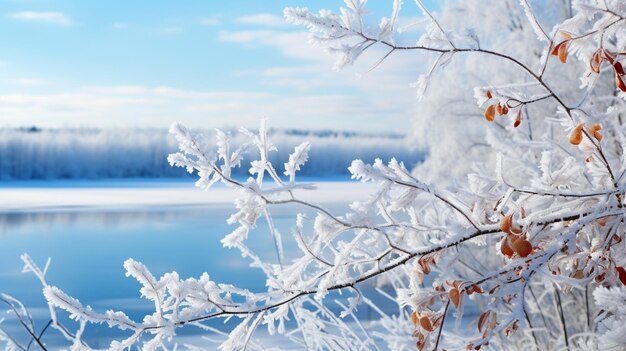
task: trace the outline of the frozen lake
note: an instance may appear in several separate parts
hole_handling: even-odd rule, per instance
[[[21,254],[27,253],[42,267],[49,256],[52,260],[48,275],[49,283],[60,287],[69,294],[100,312],[110,309],[125,311],[133,320],[153,311],[153,304],[139,297],[139,285],[134,279],[125,277],[122,264],[129,256],[143,263],[157,276],[175,270],[183,277],[198,277],[206,271],[214,281],[232,284],[255,291],[265,290],[265,277],[259,270],[248,268],[248,261],[242,258],[237,250],[222,249],[220,239],[235,228],[225,222],[228,216],[236,210],[231,201],[236,194],[225,188],[216,188],[206,193],[193,187],[192,182],[140,183],[74,183],[49,185],[26,183],[0,187],[0,271],[0,291],[21,299],[34,314],[40,329],[47,321],[47,311],[38,280],[30,273],[22,273]],[[374,186],[351,182],[322,182],[318,192],[302,193],[302,197],[318,203],[335,212],[344,212],[350,200],[365,199]],[[248,245],[269,260],[275,260],[275,250],[270,234],[264,221],[260,221],[258,229],[250,234]],[[290,238],[290,231],[295,222],[295,214],[303,209],[292,206],[272,208],[275,224],[285,238]],[[84,338],[101,347],[108,345],[110,331],[105,325],[96,331],[90,330]],[[288,258],[298,254],[292,241],[287,241],[285,251]],[[8,320],[1,325],[7,329],[20,330]],[[54,337],[47,342],[55,343]]]

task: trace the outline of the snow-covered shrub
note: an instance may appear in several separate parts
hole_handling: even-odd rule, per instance
[[[110,349],[124,349],[139,342],[146,351],[165,346],[180,327],[191,326],[215,331],[207,322],[216,318],[240,318],[221,346],[222,350],[265,348],[253,335],[260,326],[306,349],[477,350],[624,350],[624,303],[626,299],[624,177],[626,169],[623,117],[626,87],[622,62],[626,52],[626,3],[620,0],[584,0],[559,3],[563,19],[549,31],[529,1],[467,1],[482,8],[478,13],[493,12],[494,19],[511,18],[517,37],[504,44],[497,38],[480,41],[481,30],[460,30],[440,22],[418,1],[429,24],[421,37],[411,45],[396,44],[396,26],[402,0],[393,1],[391,17],[382,19],[376,27],[367,24],[365,1],[348,0],[340,13],[293,8],[284,11],[288,21],[307,26],[314,43],[337,55],[337,67],[351,64],[373,46],[386,48],[389,55],[398,50],[434,55],[433,63],[415,83],[419,95],[424,95],[441,72],[462,70],[454,64],[461,56],[478,57],[471,67],[484,83],[473,90],[478,107],[463,107],[473,131],[471,138],[482,144],[480,153],[460,154],[461,149],[434,153],[430,162],[457,163],[467,177],[452,188],[426,182],[395,158],[368,164],[355,159],[349,168],[354,179],[378,183],[380,189],[366,200],[352,203],[347,213],[337,214],[297,196],[315,185],[298,182],[296,175],[315,146],[305,142],[296,147],[284,165],[270,163],[269,155],[275,151],[264,122],[257,133],[242,129],[258,158],[246,166],[253,177],[244,182],[231,177],[246,146],[232,144],[229,133],[217,132],[217,148],[209,147],[203,138],[178,123],[171,127],[181,151],[168,157],[171,164],[198,174],[197,187],[207,189],[219,181],[238,191],[237,210],[228,220],[237,227],[222,239],[223,246],[236,249],[266,274],[267,292],[257,293],[212,281],[208,275],[182,280],[175,271],[156,279],[145,266],[131,259],[124,263],[128,275],[142,283],[141,295],[154,302],[155,312],[134,322],[119,311],[96,312],[46,282],[44,273],[25,256],[26,267],[40,277],[56,328],[55,309],[63,309],[81,323],[75,335],[61,328],[76,350],[90,348],[79,338],[87,323],[104,323],[130,332],[127,339],[113,342]],[[282,249],[283,237],[273,226],[271,210],[289,203],[303,210],[294,220],[293,234],[301,253],[296,259],[287,259]],[[259,221],[266,221],[273,235],[278,263],[266,262],[245,244]],[[384,312],[373,303],[364,287],[373,286],[400,306],[396,313]],[[379,314],[373,322],[362,321],[354,311],[365,303]],[[431,130],[430,148],[440,140],[450,146],[445,122],[440,129]],[[462,77],[451,75],[442,83],[448,91],[463,86]],[[442,116],[452,112],[453,104],[436,103]],[[465,133],[458,131],[453,133],[463,146]],[[574,73],[583,83],[572,86]],[[330,308],[335,301],[342,307],[339,312]],[[496,81],[491,81],[492,72],[498,72]]]

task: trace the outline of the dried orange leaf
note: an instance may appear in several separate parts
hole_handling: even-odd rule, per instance
[[[554,46],[551,52],[551,55],[554,56],[558,56],[558,54],[560,47],[566,42],[562,42]]]
[[[559,33],[564,39],[568,41],[572,39],[573,37],[574,36],[570,33],[565,31],[559,31]]]
[[[507,215],[502,218],[500,222],[500,230],[505,233],[510,233],[510,231],[512,224],[512,215]]]
[[[474,291],[475,292],[479,294],[483,294],[484,292],[481,287],[476,284],[475,284],[472,286]]]
[[[566,63],[567,61],[568,52],[567,51],[569,42],[566,41],[559,46],[558,52],[558,56],[561,63]]]
[[[601,141],[603,137],[603,136],[599,131],[595,131],[594,130],[593,135],[598,141]]]
[[[419,321],[420,322],[420,326],[425,330],[429,332],[432,332],[434,329],[432,324],[430,320],[427,316],[423,316]]]
[[[495,106],[493,105],[489,105],[485,111],[485,113],[484,115],[487,121],[491,122],[494,120],[495,116]]]
[[[510,258],[514,253],[514,252],[511,248],[506,237],[502,241],[500,249],[502,254],[507,257]]]
[[[521,257],[527,257],[532,251],[532,245],[528,240],[521,238],[519,238],[513,242],[512,249]]]
[[[451,289],[449,293],[450,299],[454,306],[457,308],[459,307],[461,299],[460,291],[458,289],[454,288],[452,289]]]
[[[477,325],[479,332],[482,332],[482,330],[486,321],[489,316],[490,312],[488,311],[487,311],[480,314]]]
[[[418,261],[419,264],[421,269],[424,274],[428,275],[431,271],[428,261],[428,259],[424,257],[421,257]]]
[[[582,131],[584,124],[581,122],[573,129],[571,133],[569,138],[569,142],[574,145],[578,145],[582,142],[583,134],[582,136]]]

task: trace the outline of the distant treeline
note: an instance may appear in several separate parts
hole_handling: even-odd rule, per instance
[[[154,129],[43,129],[33,127],[29,128],[0,128],[0,180],[61,179],[138,178],[167,178],[188,176],[183,169],[170,167],[167,161],[167,155],[177,151],[176,141],[166,130]],[[318,131],[296,130],[272,130],[270,139],[280,151],[271,153],[271,160],[280,170],[295,146],[308,139],[312,145],[308,162],[302,170],[301,175],[317,177],[335,177],[348,175],[347,168],[353,159],[357,158],[370,162],[378,157],[386,161],[392,157],[405,162],[409,168],[423,159],[423,153],[412,149],[404,136],[397,134],[369,134],[326,130]],[[250,158],[256,155],[256,149],[250,148],[242,166],[235,174],[242,177],[246,177]],[[232,134],[235,145],[248,142],[234,130]],[[204,133],[208,138],[208,146],[213,144],[214,134],[211,130]]]

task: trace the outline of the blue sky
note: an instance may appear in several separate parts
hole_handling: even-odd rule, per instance
[[[333,59],[319,49],[308,46],[303,28],[286,24],[282,19],[282,9],[287,6],[338,9],[342,1],[311,1],[299,0],[271,1],[152,1],[0,0],[0,126],[87,127],[166,127],[175,120],[197,127],[255,126],[261,117],[269,117],[271,125],[281,128],[332,128],[336,129],[402,131],[409,127],[416,104],[410,85],[424,67],[416,67],[420,55],[395,56],[372,73],[365,73],[380,53],[373,49],[363,63],[341,72],[332,71]],[[377,23],[381,16],[389,16],[392,1],[377,1],[370,3],[371,22]],[[407,22],[419,15],[419,9],[408,0],[402,10]]]

